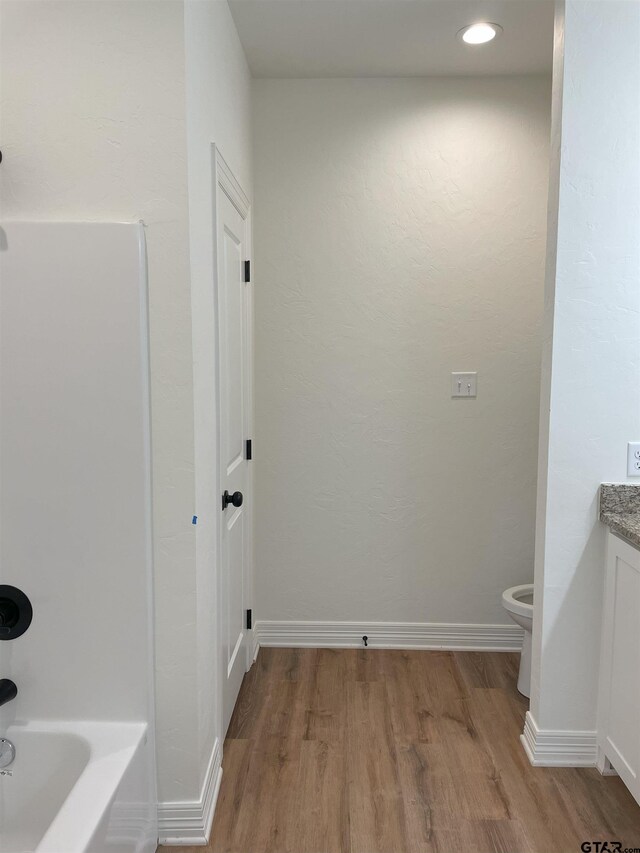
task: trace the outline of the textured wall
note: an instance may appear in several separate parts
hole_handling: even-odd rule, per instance
[[[201,783],[217,736],[223,738],[218,703],[220,698],[217,647],[218,622],[215,618],[217,573],[217,550],[216,527],[220,513],[217,473],[216,402],[216,324],[212,283],[214,279],[214,240],[211,143],[215,143],[250,198],[251,192],[250,75],[227,3],[197,1],[185,3],[185,39],[187,94],[187,126],[194,383],[196,488],[195,512],[199,523],[193,528],[196,542],[198,692],[197,696]],[[171,670],[167,669],[167,699],[177,716],[182,713],[183,697],[170,689]],[[169,764],[165,790],[180,794],[180,781]],[[167,757],[175,750],[175,740],[167,737]]]
[[[227,3],[171,0],[32,0],[0,0],[2,31],[2,127],[4,160],[0,172],[0,206],[4,218],[145,221],[149,270],[152,391],[158,757],[160,801],[170,804],[197,801],[219,725],[216,715],[215,525],[218,508],[215,483],[213,264],[210,146],[215,141],[250,193],[250,79]],[[190,523],[194,513],[200,517],[197,528]]]
[[[197,680],[195,630],[195,545],[191,518],[194,502],[193,387],[188,226],[183,0],[94,0],[1,1],[1,30],[3,162],[0,171],[0,195],[3,218],[35,220],[145,221],[148,255],[151,352],[154,515],[154,554],[157,610],[156,655],[159,669],[157,714],[161,797],[166,766],[163,745],[168,738],[174,747],[170,755],[171,770],[191,795],[199,796],[199,780],[192,768],[200,753],[194,703],[183,701],[178,712],[169,703],[170,696],[195,696]]]
[[[508,621],[499,602],[504,587],[532,580],[539,387],[550,108],[550,80],[518,77],[484,79],[255,81],[254,105],[256,310],[256,607],[258,619],[392,621],[487,623]],[[450,399],[451,370],[478,370],[480,391],[477,400]]]
[[[531,711],[542,729],[594,731],[595,723],[606,530],[598,520],[598,492],[601,481],[626,481],[626,442],[640,438],[640,287],[640,157],[640,5],[632,2],[588,2],[568,2],[558,21],[554,102],[554,135],[549,243],[551,259],[546,285],[544,384],[541,411],[541,476],[536,549],[536,621]]]

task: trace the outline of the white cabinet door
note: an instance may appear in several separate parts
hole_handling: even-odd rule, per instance
[[[610,532],[608,536],[600,678],[598,734],[599,760],[600,767],[607,758],[639,803],[640,801],[640,551]]]

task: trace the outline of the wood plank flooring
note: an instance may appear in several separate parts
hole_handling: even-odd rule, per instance
[[[246,675],[224,746],[224,774],[209,848],[165,848],[174,853],[470,853],[579,853],[582,841],[620,841],[623,848],[640,848],[640,809],[617,777],[602,778],[595,769],[532,768],[519,741],[527,704],[515,689],[519,656],[505,653],[466,653],[374,650],[262,649],[252,670]]]

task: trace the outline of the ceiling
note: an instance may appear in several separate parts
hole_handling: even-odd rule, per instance
[[[341,77],[524,74],[551,72],[554,0],[230,0],[230,7],[254,77]],[[500,24],[505,32],[493,42],[479,46],[469,46],[456,39],[456,34],[464,25],[483,20]]]

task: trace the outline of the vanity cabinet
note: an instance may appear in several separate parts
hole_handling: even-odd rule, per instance
[[[603,610],[603,622],[599,686],[598,719],[598,765],[601,772],[606,772],[610,764],[623,780],[635,798],[640,804],[640,550],[608,530]]]

